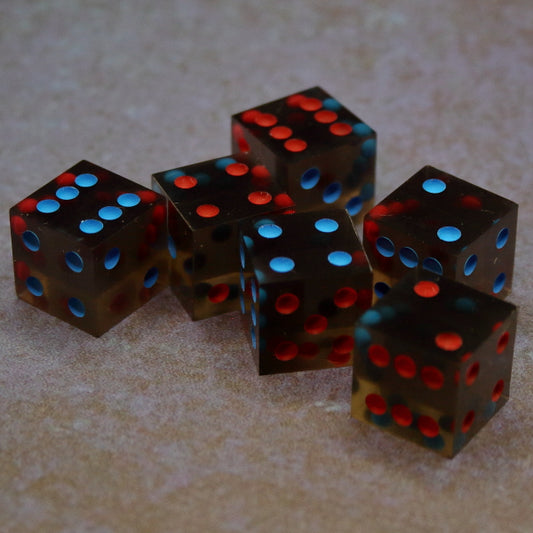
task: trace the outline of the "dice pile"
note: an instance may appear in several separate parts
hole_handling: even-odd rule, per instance
[[[13,207],[10,212],[16,293],[21,299],[98,337],[169,284],[193,321],[240,309],[260,375],[353,365],[352,416],[451,457],[467,443],[508,398],[516,324],[516,307],[504,301],[512,282],[518,206],[511,201],[431,167],[425,167],[373,208],[377,134],[323,89],[315,87],[232,116],[232,154],[222,157],[153,174],[151,190],[87,161],[80,162]],[[363,244],[353,227],[363,221]]]

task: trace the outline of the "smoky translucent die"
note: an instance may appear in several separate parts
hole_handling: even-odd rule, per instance
[[[201,319],[239,309],[238,287],[239,283],[239,223],[253,217],[278,211],[283,211],[292,206],[293,202],[281,189],[264,166],[250,164],[246,157],[236,156],[227,156],[154,174],[152,182],[154,189],[164,195],[167,200],[169,237],[172,254],[171,265],[171,287],[193,320]]]
[[[249,332],[252,351],[260,374],[267,374],[347,366],[351,363],[354,345],[353,330],[354,323],[371,302],[371,274],[368,263],[350,217],[345,210],[331,208],[318,211],[271,216],[253,220],[243,225],[241,247],[241,303],[246,328]]]
[[[436,274],[417,268],[403,278],[370,309],[361,316],[355,328],[356,350],[353,376],[352,417],[375,425],[387,431],[450,457],[458,453],[508,400],[517,316],[515,305]]]
[[[232,151],[246,153],[263,165],[277,178],[280,185],[294,200],[298,210],[312,210],[331,207],[346,208],[355,221],[360,221],[365,212],[373,205],[374,191],[376,147],[376,132],[320,87],[314,87],[233,115],[232,120]]]
[[[399,187],[369,212],[364,219],[363,244],[374,271],[375,296],[379,297],[407,272],[419,266],[501,298],[509,294],[512,284],[518,209],[517,204],[491,192],[427,165]]]
[[[10,212],[16,293],[21,299],[95,336],[99,336],[147,301],[167,284],[169,256],[167,246],[165,199],[153,191],[87,161],[81,161],[14,206]]]

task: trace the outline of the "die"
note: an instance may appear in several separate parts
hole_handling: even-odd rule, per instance
[[[166,217],[164,199],[153,191],[87,161],[81,161],[11,208],[10,214],[16,293],[23,300],[95,336],[100,336],[148,300],[167,285],[169,256],[167,248]]]
[[[260,374],[267,374],[348,366],[351,362],[354,345],[353,330],[356,319],[370,306],[372,278],[368,263],[350,217],[344,209],[330,208],[314,212],[310,211],[276,215],[249,221],[241,228],[241,298],[245,326],[250,332],[251,348]]]
[[[239,309],[239,223],[248,218],[286,209],[293,205],[292,200],[283,192],[263,166],[247,164],[248,160],[244,157],[226,156],[154,174],[152,178],[152,187],[166,198],[168,210],[168,225],[171,250],[171,287],[192,319],[198,320]]]
[[[271,174],[276,176],[281,186],[291,196],[299,210],[312,210],[328,207],[344,207],[356,221],[362,221],[362,216],[373,204],[375,171],[376,133],[368,126],[320,87],[315,87],[237,114],[232,117],[232,151],[247,153],[267,168]]]
[[[405,276],[370,309],[361,316],[355,329],[356,353],[354,360],[352,403],[352,417],[380,427],[385,430],[451,457],[459,451],[508,400],[517,312],[514,305],[455,281],[419,268]]]
[[[374,270],[375,296],[380,297],[407,272],[419,265],[426,269],[502,298],[508,295],[512,284],[518,207],[514,202],[430,166],[426,166],[405,182],[369,212],[364,218],[363,245]]]

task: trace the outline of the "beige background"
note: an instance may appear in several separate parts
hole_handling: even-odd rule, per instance
[[[1,226],[0,253],[0,532],[79,532],[241,531],[274,532],[533,531],[532,390],[532,175],[533,9],[530,0],[270,1],[266,0],[100,1],[64,0],[2,0],[0,7],[0,156]],[[449,460],[349,419],[350,369],[258,377],[237,314],[192,323],[168,290],[97,340],[15,299],[7,215],[9,207],[83,157],[148,186],[150,173],[227,154],[230,148],[229,114],[317,84],[325,88],[379,132],[377,198],[385,196],[427,162],[521,203],[513,302],[521,306],[510,402],[455,459]]]

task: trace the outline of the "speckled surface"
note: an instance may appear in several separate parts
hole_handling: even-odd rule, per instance
[[[533,471],[532,258],[532,185],[533,11],[529,0],[330,1],[208,0],[107,2],[74,0],[20,1],[0,5],[0,201],[1,205],[0,274],[0,531],[5,532],[179,532],[231,531],[284,532],[531,531]],[[236,314],[192,323],[168,289],[98,340],[15,299],[7,212],[10,206],[83,157],[149,186],[151,173],[229,153],[230,114],[318,83],[378,131],[378,198],[385,196],[427,162],[521,203],[514,291],[509,299],[521,307],[510,402],[454,460],[448,460],[349,418],[350,369],[286,375],[258,377]]]

